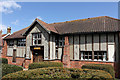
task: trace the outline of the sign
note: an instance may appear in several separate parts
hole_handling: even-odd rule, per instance
[[[34,47],[34,50],[41,50],[41,48],[39,47]]]

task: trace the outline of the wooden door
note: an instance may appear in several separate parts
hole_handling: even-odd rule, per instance
[[[39,62],[43,61],[43,56],[44,58],[43,53],[44,55],[43,51],[34,51],[33,56],[33,62]]]
[[[13,62],[16,62],[16,50],[13,50]]]

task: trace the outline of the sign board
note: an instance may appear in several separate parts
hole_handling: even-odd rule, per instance
[[[41,50],[41,48],[39,47],[34,47],[34,50]]]

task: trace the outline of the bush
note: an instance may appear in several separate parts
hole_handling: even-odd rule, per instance
[[[73,69],[68,68],[56,67],[50,67],[48,68],[39,68],[25,71],[21,71],[14,73],[8,74],[4,76],[3,76],[2,80],[7,80],[5,79],[9,80],[7,79],[12,80],[14,79],[19,80],[25,80],[23,79],[28,80],[32,79],[31,80],[37,79],[35,80],[41,79],[41,80],[45,79],[46,80],[46,79],[50,80],[55,78],[56,79],[57,77],[57,80],[64,80],[62,79],[69,80],[67,79],[71,80],[75,78],[76,79],[81,80],[79,79],[86,80],[90,80],[97,79],[101,80],[99,79],[104,80],[111,80],[112,78],[112,77],[108,72],[100,70],[96,70],[82,69],[77,69],[71,68]]]
[[[33,63],[29,65],[29,69],[44,68],[45,67],[63,67],[63,64],[59,62],[40,62],[38,63]]]
[[[115,72],[113,67],[111,66],[113,65],[103,64],[86,64],[82,66],[82,69],[92,69],[99,70],[103,70],[111,74],[112,77],[115,78]]]
[[[2,63],[7,64],[8,64],[8,59],[4,58],[2,58]]]
[[[23,70],[22,67],[21,67],[14,65],[6,64],[2,64],[2,76],[6,75],[6,74],[15,72]]]

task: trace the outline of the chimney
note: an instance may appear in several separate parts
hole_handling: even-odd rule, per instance
[[[7,30],[7,34],[10,33],[11,33],[11,27],[8,27]]]

